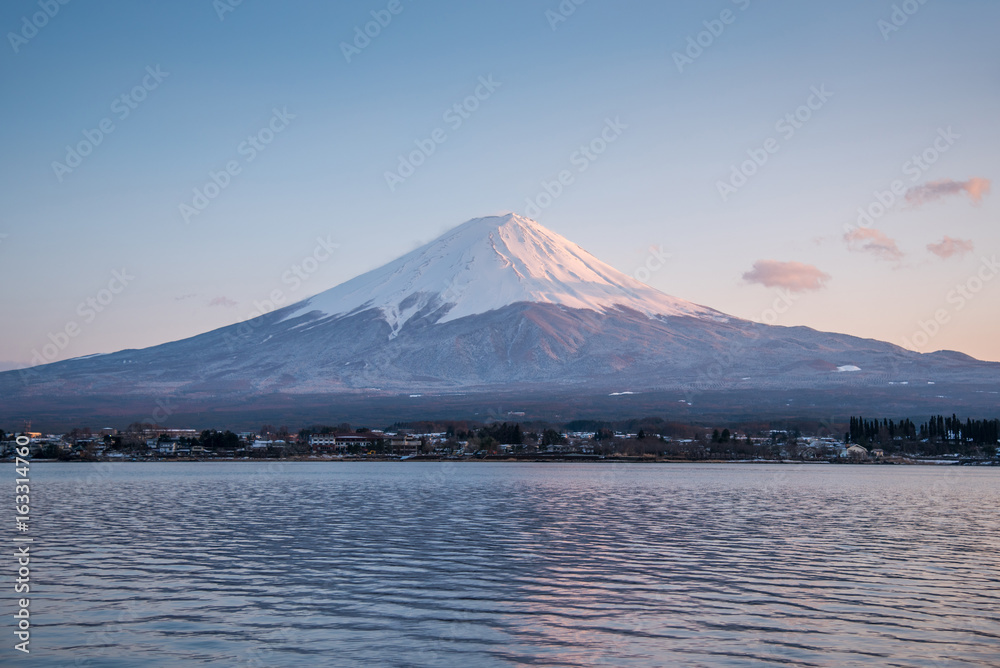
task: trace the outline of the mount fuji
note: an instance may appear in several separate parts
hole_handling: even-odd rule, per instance
[[[301,303],[286,318],[313,310],[338,318],[368,309],[378,309],[392,329],[391,339],[415,316],[430,317],[438,324],[497,310],[518,303],[547,304],[606,313],[610,310],[633,310],[649,317],[681,316],[726,318],[721,313],[669,296],[650,287],[604,263],[574,243],[531,220],[513,214],[470,220],[430,243],[390,263]]]
[[[547,418],[649,413],[678,417],[713,413],[732,415],[832,415],[855,410],[883,410],[918,416],[933,410],[995,411],[1000,383],[1000,366],[953,352],[920,354],[883,342],[798,327],[767,326],[748,321],[665,294],[609,266],[569,240],[522,216],[512,214],[470,220],[406,255],[322,293],[239,324],[151,348],[91,356],[0,374],[0,419],[32,419],[56,423],[82,419],[169,421],[198,419],[253,424],[261,418],[319,420],[333,415],[355,419],[521,415]]]

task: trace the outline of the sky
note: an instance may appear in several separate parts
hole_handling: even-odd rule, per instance
[[[679,1],[507,0],[503,2],[191,0],[131,3],[9,0],[0,6],[0,79],[6,104],[0,134],[1,369],[173,341],[247,319],[276,295],[296,302],[392,260],[468,219],[513,211],[535,219],[616,267],[671,295],[752,320],[877,338],[923,352],[946,349],[1000,362],[1000,236],[997,171],[1000,142],[1000,4],[990,0],[848,0],[836,3],[748,0]]]

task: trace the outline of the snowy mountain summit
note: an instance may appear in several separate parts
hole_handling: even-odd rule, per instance
[[[667,295],[606,264],[576,244],[529,219],[515,214],[471,219],[429,243],[385,265],[302,302],[286,314],[286,319],[316,310],[330,317],[340,317],[379,308],[395,334],[416,315],[441,323],[492,311],[520,302],[549,304],[600,312],[627,309],[649,316],[686,316],[725,319],[722,313]]]
[[[0,421],[48,415],[94,418],[94,406],[104,407],[108,420],[153,422],[169,405],[171,419],[240,414],[253,423],[288,410],[305,420],[327,420],[331,414],[418,419],[447,414],[483,420],[485,406],[515,406],[539,418],[635,414],[684,416],[700,410],[709,415],[723,409],[737,415],[801,413],[812,416],[883,408],[915,414],[951,410],[957,402],[985,413],[995,408],[1000,366],[953,353],[918,354],[884,342],[798,327],[769,326],[734,317],[665,294],[604,263],[565,238],[522,216],[510,215],[473,219],[398,259],[312,297],[243,322],[154,347],[81,358],[0,374]]]

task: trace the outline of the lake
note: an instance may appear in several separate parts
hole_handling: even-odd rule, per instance
[[[0,664],[42,666],[187,666],[208,663],[230,666],[750,666],[979,666],[1000,664],[1000,468],[817,465],[291,462],[61,464],[32,464],[31,656],[15,652],[12,633],[0,652]],[[9,626],[14,603],[9,588],[3,612]]]

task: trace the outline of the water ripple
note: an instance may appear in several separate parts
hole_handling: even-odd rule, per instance
[[[908,667],[1000,665],[1000,538],[997,533],[1000,471],[983,469],[825,466],[433,464],[182,463],[94,465],[40,464],[33,468],[32,657],[35,666],[176,666],[215,663],[232,666],[580,666],[878,665]],[[0,657],[6,665],[14,652],[4,647]]]

